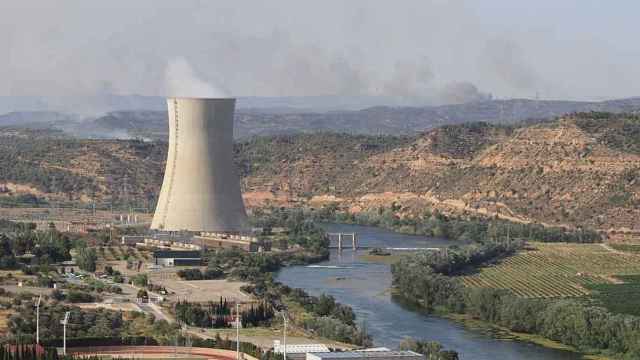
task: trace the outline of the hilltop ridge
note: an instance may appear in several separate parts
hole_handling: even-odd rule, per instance
[[[342,110],[322,111],[315,108],[287,107],[287,103],[301,105],[306,97],[292,99],[284,98],[280,101],[257,98],[253,99],[239,98],[235,119],[235,138],[244,139],[254,136],[266,136],[284,134],[312,133],[324,131],[371,135],[414,135],[440,126],[482,121],[497,124],[512,124],[522,121],[546,119],[574,112],[603,111],[616,113],[640,111],[640,98],[634,98],[593,102],[519,99],[477,101],[458,104],[431,106],[404,106],[376,105],[353,109],[344,104]],[[0,116],[0,126],[12,126],[60,129],[78,138],[126,138],[165,139],[168,135],[168,121],[164,99],[152,97],[112,97],[104,101],[106,111],[81,116],[58,112],[37,111],[15,112]],[[247,105],[262,105],[262,107],[247,107]],[[308,102],[314,103],[312,96]]]
[[[397,216],[410,216],[430,208],[453,213],[505,218],[510,220],[576,227],[581,226],[617,233],[639,231],[636,220],[640,213],[640,117],[636,115],[592,112],[568,115],[558,119],[527,124],[507,125],[476,123],[443,126],[417,135],[393,136],[375,136],[328,133],[285,135],[253,138],[236,143],[235,154],[241,176],[245,200],[249,206],[306,204],[317,207],[337,202],[352,212],[388,207],[392,202],[400,209]],[[153,204],[162,178],[166,146],[165,142],[145,142],[137,140],[88,140],[49,137],[41,130],[37,143],[30,140],[36,130],[4,130],[0,139],[0,178],[7,184],[18,184],[22,188],[11,193],[31,192],[43,198],[87,201],[94,197],[100,201],[123,202],[123,183],[128,187],[127,196],[139,203]]]

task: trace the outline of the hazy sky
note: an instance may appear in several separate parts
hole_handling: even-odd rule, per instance
[[[0,95],[66,95],[103,93],[157,95],[192,90],[176,89],[173,84],[189,84],[189,78],[200,77],[197,90],[210,87],[234,96],[329,95],[388,95],[447,99],[462,96],[472,97],[478,91],[504,97],[527,97],[585,99],[614,98],[640,95],[640,44],[638,40],[640,1],[537,0],[401,1],[344,0],[328,1],[189,1],[185,0],[89,1],[84,0],[30,1],[0,0],[0,42],[3,50],[0,59]]]

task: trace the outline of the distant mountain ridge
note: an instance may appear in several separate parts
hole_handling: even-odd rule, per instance
[[[370,107],[360,110],[348,110],[321,112],[301,111],[287,106],[286,99],[280,102],[263,100],[262,104],[278,104],[284,107],[262,108],[258,107],[244,108],[239,106],[236,112],[235,138],[271,135],[321,132],[332,132],[374,135],[408,135],[447,125],[481,121],[497,124],[510,124],[525,120],[554,118],[568,113],[597,111],[618,113],[623,112],[630,113],[640,111],[640,97],[626,99],[592,102],[514,99],[510,100],[494,100],[451,105],[412,107],[398,107],[382,106]],[[112,111],[102,116],[87,118],[81,122],[78,115],[68,115],[56,112],[16,112],[6,115],[0,116],[0,126],[14,126],[22,121],[25,127],[37,123],[39,128],[48,124],[52,127],[61,129],[79,137],[98,138],[123,138],[136,137],[156,139],[166,138],[168,131],[167,118],[163,100],[161,110],[132,110]],[[156,104],[161,98],[143,98],[143,102]],[[133,100],[122,104],[133,104]]]

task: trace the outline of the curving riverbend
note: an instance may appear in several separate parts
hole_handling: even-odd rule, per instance
[[[582,359],[578,354],[546,348],[525,342],[498,340],[486,334],[470,330],[458,323],[442,318],[422,314],[411,310],[394,301],[388,291],[392,280],[389,265],[361,260],[358,255],[365,254],[367,250],[362,250],[355,254],[349,249],[340,254],[333,250],[330,260],[311,266],[295,266],[282,269],[277,276],[277,280],[289,286],[304,289],[315,296],[324,293],[332,295],[340,302],[352,306],[357,315],[359,321],[365,321],[367,331],[373,338],[375,345],[396,348],[403,338],[408,337],[437,341],[443,344],[446,348],[458,351],[462,359],[485,360],[503,359],[508,360],[541,360]],[[325,224],[328,232],[357,232],[360,245],[375,247],[433,247],[451,244],[449,241],[417,236],[404,235],[373,227],[337,224]]]

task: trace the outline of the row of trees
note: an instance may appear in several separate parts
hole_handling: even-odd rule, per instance
[[[320,336],[333,340],[365,346],[371,345],[371,338],[361,328],[356,325],[356,317],[351,307],[337,302],[332,296],[324,295],[317,297],[310,295],[301,289],[294,289],[269,278],[257,280],[253,285],[244,286],[243,290],[269,302],[277,311],[287,308],[288,304],[296,304],[304,309],[305,315],[299,314],[293,317],[293,321],[299,326]]]
[[[301,289],[297,288],[295,289],[291,289],[288,293],[288,299],[293,301],[300,305],[302,305],[306,311],[320,317],[332,317],[349,326],[354,326],[356,317],[351,307],[337,302],[333,296],[325,294],[321,294],[320,296],[312,296]]]
[[[513,331],[536,334],[588,352],[597,351],[608,354],[615,354],[627,359],[640,359],[640,317],[625,315],[615,315],[602,308],[586,305],[576,300],[540,299],[531,299],[519,298],[504,290],[464,287],[458,278],[444,275],[440,265],[434,266],[423,255],[413,255],[405,257],[392,266],[393,284],[402,300],[410,302],[428,311],[435,310],[467,314],[479,319],[505,327]]]
[[[41,350],[29,343],[30,344],[21,344],[0,346],[0,359],[5,360],[71,360],[78,359],[78,357],[71,355],[59,355],[57,349],[53,347],[45,348]],[[81,360],[99,360],[100,358],[96,356],[82,356]]]
[[[163,320],[155,320],[154,316],[136,312],[129,313],[125,319],[122,312],[103,309],[83,309],[47,299],[40,308],[40,339],[45,343],[57,343],[62,337],[63,328],[60,324],[66,311],[70,311],[69,324],[67,328],[67,339],[71,342],[80,339],[86,344],[94,340],[100,344],[114,341],[124,343],[140,338],[149,339],[149,343],[154,344],[168,345],[173,344],[178,340],[182,340],[180,326]],[[35,343],[36,321],[35,317],[34,304],[35,299],[23,299],[11,308],[16,313],[9,318],[8,325],[9,333],[4,340],[22,343]]]
[[[407,350],[416,352],[425,355],[427,360],[458,360],[459,356],[457,352],[452,350],[445,350],[441,344],[437,342],[433,341],[423,341],[417,340],[410,338],[408,338],[403,340],[399,346],[400,350]]]
[[[289,264],[303,264],[315,262],[323,260],[329,255],[326,247],[320,254],[312,251],[298,252],[262,253],[249,253],[240,249],[228,248],[230,249],[220,249],[209,253],[208,266],[207,270],[199,274],[196,271],[188,270],[182,273],[182,278],[193,277],[196,279],[200,277],[204,279],[210,276],[214,278],[219,278],[227,276],[236,279],[253,282],[262,279],[269,274],[278,270],[282,267]]]
[[[174,312],[177,320],[188,325],[209,328],[223,328],[230,327],[232,322],[235,321],[235,314],[232,314],[232,308],[236,305],[228,302],[221,297],[219,302],[210,302],[207,304],[193,303],[186,301],[177,302],[174,307]],[[258,326],[268,324],[274,315],[273,307],[264,301],[256,305],[251,304],[249,308],[245,308],[240,311],[240,319],[243,326]]]
[[[462,272],[469,268],[477,267],[483,264],[495,261],[499,259],[513,254],[524,247],[524,242],[517,240],[501,243],[475,243],[463,246],[452,246],[440,251],[424,251],[416,253],[412,256],[411,261],[419,266],[431,268],[436,273],[447,275],[454,275]]]
[[[125,325],[121,312],[98,309],[93,310],[77,308],[54,302],[46,304],[40,308],[40,335],[42,339],[55,339],[62,338],[63,327],[59,323],[64,317],[66,311],[70,312],[69,324],[67,328],[67,338],[100,337],[119,337]],[[8,323],[11,334],[20,339],[32,339],[36,329],[36,315],[31,302],[23,302],[16,314],[11,316]]]
[[[314,218],[309,217],[301,208],[281,208],[273,207],[264,209],[255,209],[250,221],[254,226],[263,228],[264,233],[270,234],[273,228],[285,228],[288,243],[299,245],[315,254],[320,255],[328,256],[328,248],[329,242],[325,235],[325,230],[315,224]]]
[[[46,265],[71,259],[70,251],[73,247],[78,246],[82,243],[79,237],[72,238],[69,234],[64,234],[59,232],[52,227],[45,231],[37,231],[34,223],[27,223],[19,224],[4,220],[0,224],[0,269],[5,269],[9,270],[23,268],[26,266]]]
[[[593,230],[583,229],[571,230],[558,227],[549,227],[538,224],[532,224],[516,223],[501,219],[469,218],[449,216],[436,212],[427,211],[417,216],[397,216],[402,207],[394,203],[387,207],[380,207],[376,210],[364,211],[356,214],[339,210],[337,204],[329,205],[311,214],[317,221],[331,221],[381,227],[408,234],[422,235],[459,241],[472,242],[484,242],[491,241],[496,242],[509,241],[515,239],[525,239],[533,241],[550,242],[566,242],[589,243],[600,242],[602,239],[599,233]]]
[[[224,273],[221,268],[213,267],[209,267],[204,271],[195,268],[187,269],[182,269],[177,272],[177,275],[181,278],[185,280],[206,280],[219,279],[224,277]]]
[[[208,267],[207,271],[222,272],[230,277],[246,281],[252,281],[263,277],[268,273],[276,271],[283,265],[282,257],[276,254],[254,253],[249,253],[240,249],[230,248],[228,249],[220,249],[211,253],[208,262]]]
[[[90,272],[96,272],[97,260],[98,260],[97,253],[95,249],[84,246],[77,249],[76,261],[79,268],[85,271]]]

